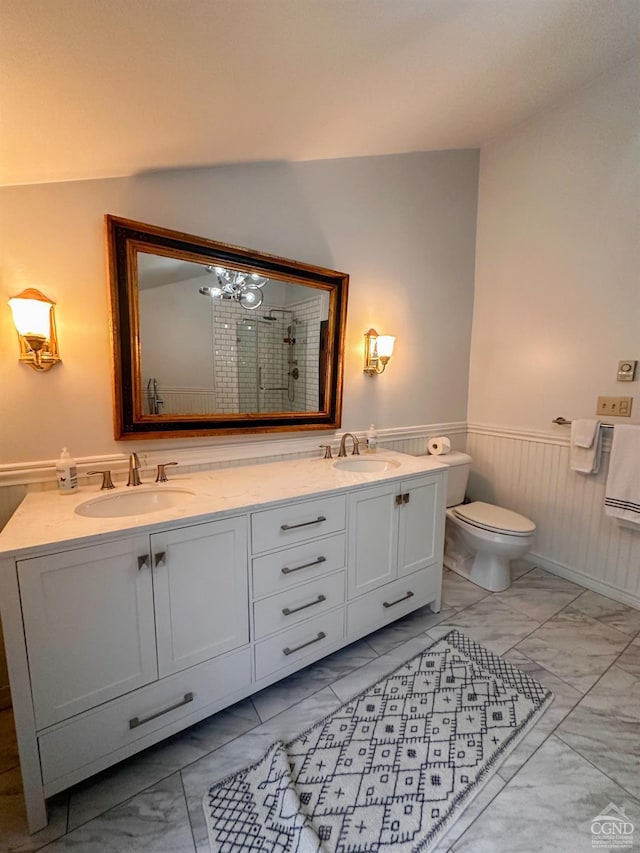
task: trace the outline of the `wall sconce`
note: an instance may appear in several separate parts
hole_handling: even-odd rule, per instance
[[[17,330],[20,344],[20,361],[27,364],[37,371],[47,371],[54,365],[61,361],[59,354],[55,323],[54,303],[39,291],[31,288],[10,299],[8,303],[12,310],[14,323]]]
[[[395,337],[388,335],[380,335],[372,328],[365,332],[365,362],[364,371],[370,376],[383,373],[393,353],[395,342]]]

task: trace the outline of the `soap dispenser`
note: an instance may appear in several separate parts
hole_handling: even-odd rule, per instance
[[[63,448],[60,456],[56,464],[56,476],[58,489],[61,494],[69,494],[75,491],[78,486],[76,461],[70,455],[66,447]]]
[[[377,448],[377,432],[374,424],[371,424],[367,433],[367,451],[371,453],[376,452]]]

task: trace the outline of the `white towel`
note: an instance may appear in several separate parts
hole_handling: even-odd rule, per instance
[[[575,471],[588,474],[594,474],[598,472],[600,466],[601,450],[601,435],[600,424],[599,420],[583,419],[573,421],[571,427],[570,462],[570,468]]]
[[[615,425],[605,495],[605,513],[616,519],[622,526],[640,529],[640,425]]]

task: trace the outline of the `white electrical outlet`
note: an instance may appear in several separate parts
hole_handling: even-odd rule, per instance
[[[598,396],[597,401],[596,415],[604,415],[612,417],[630,417],[631,413],[632,403],[633,398],[624,396]]]

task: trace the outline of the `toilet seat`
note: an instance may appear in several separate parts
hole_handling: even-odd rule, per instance
[[[525,517],[510,510],[480,501],[468,503],[453,508],[453,513],[462,521],[472,526],[499,534],[505,534],[516,537],[529,537],[536,529],[535,524]]]

